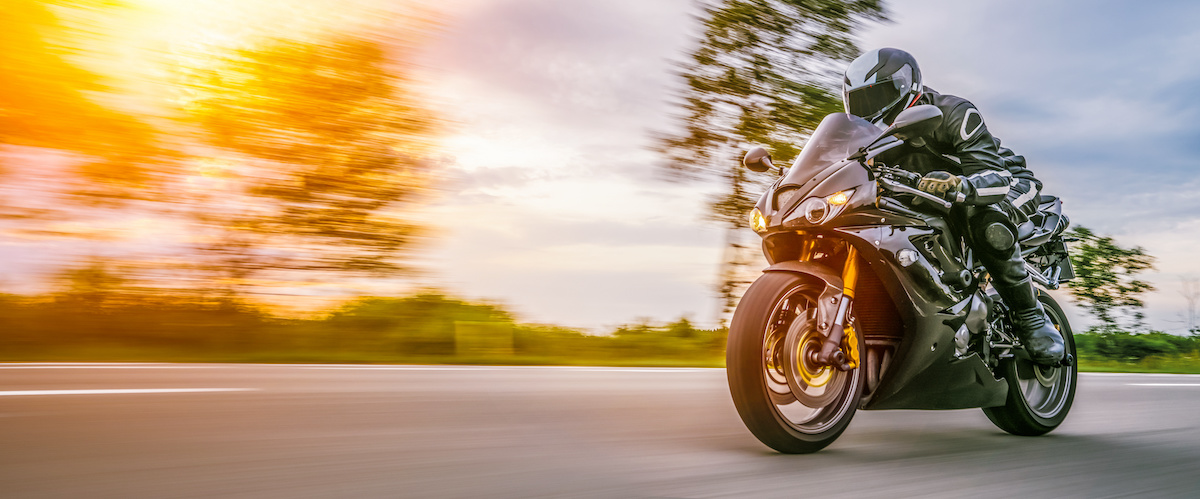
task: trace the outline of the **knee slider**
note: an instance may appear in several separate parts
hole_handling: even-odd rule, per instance
[[[1002,251],[1009,250],[1016,242],[1015,234],[1004,224],[1000,222],[991,222],[985,226],[983,232],[984,240],[989,247],[996,251]]]

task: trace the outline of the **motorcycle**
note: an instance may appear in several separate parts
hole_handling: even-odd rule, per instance
[[[1015,331],[1009,308],[989,285],[990,279],[959,228],[964,208],[914,188],[921,176],[874,160],[883,152],[928,134],[940,124],[943,115],[936,106],[920,105],[905,110],[883,131],[865,120],[845,113],[830,114],[822,121],[796,159],[760,198],[751,214],[751,227],[759,234],[769,266],[747,290],[735,310],[728,337],[727,374],[733,401],[745,425],[764,444],[782,453],[812,453],[829,445],[844,432],[857,410],[981,408],[994,424],[1010,434],[1032,436],[1048,433],[1063,423],[1076,393],[1075,343],[1064,311],[1046,291],[1035,287],[1036,296],[1066,341],[1066,357],[1058,366],[1042,366],[1031,361]],[[1042,195],[1038,211],[1015,233],[1031,277],[1043,288],[1054,289],[1074,277],[1063,233],[1069,223],[1058,198]],[[775,168],[765,150],[756,147],[745,156],[745,166],[760,173]]]

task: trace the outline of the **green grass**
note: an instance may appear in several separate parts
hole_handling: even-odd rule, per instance
[[[1081,358],[1079,362],[1080,371],[1087,372],[1110,372],[1200,374],[1200,358],[1185,356],[1156,356],[1146,358],[1139,361],[1118,361],[1106,359],[1097,359]]]

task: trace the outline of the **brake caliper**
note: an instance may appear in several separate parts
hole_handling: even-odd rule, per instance
[[[860,353],[858,347],[857,333],[853,327],[848,325],[844,327],[843,345],[843,349],[847,354],[847,360],[846,365],[849,369],[853,369],[859,367],[860,357]]]

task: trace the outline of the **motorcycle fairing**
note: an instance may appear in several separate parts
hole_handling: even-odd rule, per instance
[[[790,221],[785,228],[782,221],[793,213],[809,197],[824,197],[849,188],[859,187],[844,208],[843,212],[849,212],[858,207],[875,204],[876,190],[868,177],[867,173],[857,161],[848,161],[844,159],[879,136],[879,129],[865,120],[845,113],[834,113],[826,117],[816,129],[786,175],[773,184],[755,205],[767,219],[769,227],[773,230],[791,229],[809,225],[802,218]]]
[[[933,234],[931,228],[908,227],[859,226],[833,229],[857,249],[860,255],[879,278],[903,320],[903,337],[890,368],[882,376],[878,386],[862,403],[862,409],[950,409],[1004,405],[1008,385],[997,380],[977,354],[957,359],[954,347],[954,336],[959,325],[966,323],[973,335],[983,334],[987,320],[979,321],[981,293],[977,287],[963,291],[942,283],[937,266],[924,251],[919,251],[912,242]],[[903,249],[916,251],[918,260],[906,267],[898,262],[897,255]]]
[[[769,220],[768,226],[773,230],[783,230],[812,225],[795,213],[805,200],[814,197],[825,197],[844,190],[855,188],[854,192],[842,213],[864,206],[874,205],[876,189],[868,179],[866,171],[855,162],[843,162],[826,168],[802,184],[790,183],[785,180],[764,195],[756,206]]]
[[[763,272],[789,272],[813,277],[823,282],[824,286],[817,301],[817,317],[818,329],[822,335],[828,335],[832,326],[835,322],[839,299],[843,292],[844,283],[840,275],[828,267],[817,263],[796,261],[784,261],[772,265]]]

